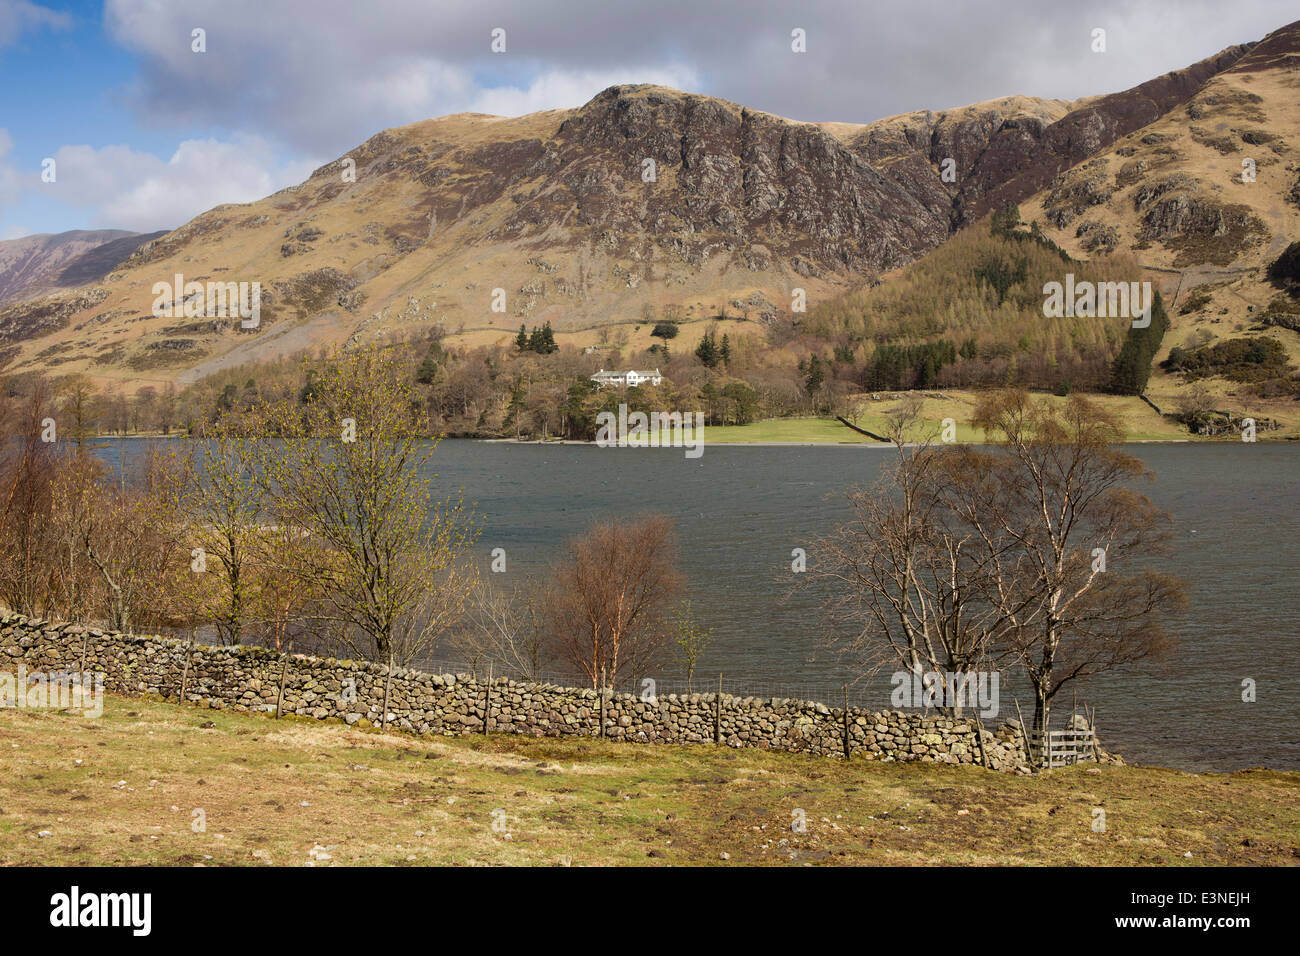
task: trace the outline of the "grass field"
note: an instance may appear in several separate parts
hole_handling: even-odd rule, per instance
[[[63,712],[0,710],[0,862],[11,865],[72,864],[266,865],[949,864],[1233,864],[1294,865],[1300,862],[1300,774],[1265,771],[1198,775],[1150,768],[1080,766],[1030,778],[996,774],[973,767],[885,764],[722,748],[636,745],[513,737],[424,738],[350,729],[340,724],[286,720],[110,696],[98,720]],[[1105,811],[1105,832],[1093,831],[1095,807]],[[800,810],[807,819],[806,831],[791,828]]]
[[[705,428],[704,436],[706,443],[773,443],[872,444],[873,440],[857,433],[832,418],[793,418],[766,420],[747,425],[731,426],[709,426]]]
[[[718,444],[756,442],[872,444],[872,439],[857,433],[832,418],[794,418],[770,420],[742,426],[710,426],[705,431],[705,442]],[[937,441],[943,420],[951,419],[955,425],[956,442],[984,442],[986,435],[969,424],[977,396],[966,391],[926,395],[922,408],[923,423],[909,433],[909,439],[919,440],[928,436]],[[1121,396],[1089,396],[1092,400],[1116,414],[1129,441],[1168,441],[1195,440],[1184,428],[1164,419],[1139,399]],[[896,396],[882,396],[881,400],[863,404],[862,411],[854,420],[858,426],[878,434],[884,434],[889,414],[900,406],[902,399]],[[1054,396],[1035,396],[1041,400],[1060,403],[1065,400]]]
[[[769,420],[743,426],[714,426],[706,429],[705,440],[712,443],[777,442],[812,443],[859,443],[872,441],[828,417]],[[1163,417],[1136,396],[1088,395],[1089,400],[1116,414],[1128,441],[1233,441],[1237,438],[1209,439],[1191,435],[1184,427]],[[943,419],[952,419],[956,426],[956,442],[985,442],[984,433],[969,424],[979,393],[965,390],[925,393],[921,412],[922,424],[909,433],[909,439],[937,438]],[[1259,431],[1258,441],[1294,439],[1300,437],[1300,421],[1295,414],[1295,403],[1289,399],[1243,406],[1228,395],[1218,396],[1222,408],[1234,408],[1238,413],[1279,419],[1285,426],[1277,431]],[[900,407],[906,393],[883,393],[877,401],[861,400],[855,424],[877,434],[883,434],[889,414]],[[1177,408],[1177,395],[1152,389],[1153,398],[1168,413]],[[1035,400],[1062,403],[1064,398],[1036,393]]]

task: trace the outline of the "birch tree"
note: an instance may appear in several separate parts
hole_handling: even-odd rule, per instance
[[[257,549],[262,540],[265,515],[266,480],[259,463],[258,435],[265,431],[227,416],[206,427],[177,459],[178,483],[175,506],[184,524],[185,544],[189,546],[193,575],[197,575],[190,590],[197,616],[214,624],[221,643],[228,645],[239,644],[250,621],[252,600],[258,585],[254,579]]]
[[[446,574],[475,537],[470,514],[459,495],[433,499],[431,462],[437,441],[428,439],[423,404],[400,365],[389,354],[372,350],[335,356],[320,368],[305,401],[280,403],[267,422],[280,441],[263,444],[262,466],[272,489],[278,522],[309,536],[317,548],[287,553],[284,571],[317,582],[323,620],[339,628],[339,637],[361,656],[391,664],[400,650],[395,634],[400,621],[415,610],[428,589],[440,584],[459,589],[469,586],[463,577]]]
[[[1075,395],[1061,407],[1035,400],[1021,390],[987,394],[977,408],[972,422],[1006,443],[998,454],[969,448],[960,452],[972,472],[1000,476],[987,484],[987,495],[967,501],[961,517],[991,538],[1013,540],[1014,548],[987,580],[983,595],[1011,621],[1012,648],[1035,689],[1035,729],[1047,727],[1053,698],[1068,684],[1113,668],[1166,657],[1174,646],[1167,615],[1186,602],[1182,581],[1151,566],[1152,559],[1164,552],[1170,537],[1170,515],[1129,485],[1154,479],[1154,474],[1118,444],[1124,435],[1116,419],[1093,402]]]
[[[565,659],[596,689],[604,679],[609,686],[656,661],[671,640],[666,614],[684,586],[684,576],[677,570],[671,520],[661,515],[651,515],[628,522],[602,521],[570,543],[568,557],[554,568],[554,591],[549,613],[551,629]]]

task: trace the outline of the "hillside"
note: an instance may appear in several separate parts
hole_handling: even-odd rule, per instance
[[[931,764],[877,764],[702,745],[638,747],[599,741],[499,736],[432,739],[109,696],[96,721],[66,712],[0,709],[0,859],[11,865],[819,865],[1293,865],[1297,854],[1296,774],[1267,771],[1199,775],[1144,767],[1078,766],[1030,777],[999,775],[991,788],[989,770]],[[1106,810],[1106,832],[1093,832],[1096,807]],[[806,830],[792,830],[797,811],[804,811]]]
[[[525,323],[551,322],[558,334],[660,318],[770,320],[791,311],[793,289],[805,289],[810,303],[823,302],[923,256],[996,202],[1027,195],[1067,166],[1110,146],[1114,139],[1186,101],[1211,76],[1237,62],[1246,48],[1236,47],[1125,93],[1069,102],[1011,97],[953,110],[905,114],[865,125],[800,123],[717,99],[653,86],[613,86],[582,107],[510,118],[461,113],[382,132],[294,187],[248,205],[218,207],[144,246],[101,283],[76,295],[0,309],[0,367],[88,373],[100,382],[193,381],[213,373],[311,348],[411,336],[441,324],[453,343],[493,344]],[[180,274],[188,281],[257,281],[262,285],[261,325],[251,332],[227,317],[154,318],[152,286]],[[946,182],[941,172],[948,157],[956,161],[956,182]],[[504,311],[493,311],[496,289],[505,291]]]
[[[1116,253],[1091,261],[1066,261],[1058,248],[1025,228],[997,229],[983,222],[964,229],[945,244],[871,288],[843,295],[811,310],[803,326],[804,331],[833,346],[838,359],[853,358],[852,368],[836,364],[836,374],[867,389],[994,386],[1010,381],[1045,390],[1059,385],[1072,390],[1103,391],[1110,385],[1112,364],[1126,338],[1131,320],[1123,317],[1076,316],[1048,318],[1043,315],[1043,286],[1071,271],[1079,282],[1130,282],[1141,279],[1141,269],[1131,255]],[[916,346],[948,342],[952,348],[923,375],[897,375],[881,367],[891,345]],[[910,360],[906,364],[915,371],[919,363]]]
[[[1299,300],[1285,294],[1265,277],[1265,270],[1300,234],[1300,163],[1294,151],[1300,144],[1300,23],[1272,33],[1229,68],[1214,76],[1185,104],[1066,173],[1020,207],[1023,219],[1038,221],[1047,235],[1074,255],[1091,260],[1115,250],[1130,251],[1170,298],[1172,325],[1156,361],[1164,360],[1175,347],[1190,351],[1232,339],[1268,337],[1278,342],[1293,364],[1300,363]],[[1188,385],[1182,376],[1157,368],[1149,391],[1158,401],[1174,399]],[[1230,399],[1240,383],[1219,379],[1209,383],[1216,399]],[[1279,378],[1273,388],[1283,398],[1292,389]]]
[[[811,311],[803,328],[842,355],[852,352],[861,364],[885,344],[916,348],[946,341],[966,350],[942,359],[926,380],[880,380],[869,368],[836,368],[836,373],[867,388],[988,386],[1011,382],[1037,388],[1108,390],[1114,386],[1111,369],[1126,334],[1126,322],[1092,317],[1046,318],[1042,312],[1045,284],[1074,278],[1096,282],[1146,280],[1162,294],[1171,325],[1154,352],[1151,378],[1144,391],[1163,411],[1192,416],[1201,428],[1213,417],[1217,428],[1242,415],[1282,422],[1273,435],[1294,435],[1296,397],[1300,392],[1300,284],[1272,281],[1266,271],[1300,235],[1300,169],[1293,148],[1300,139],[1300,24],[1292,24],[1255,44],[1146,85],[1145,95],[1124,94],[1073,107],[1046,130],[1076,126],[1104,100],[1128,104],[1128,124],[1096,126],[1116,138],[1110,146],[1044,182],[1039,175],[1052,164],[1040,163],[968,207],[977,211],[990,201],[1020,199],[1015,237],[985,223],[974,224],[925,256],[866,288],[829,300]],[[1136,126],[1207,69],[1230,61],[1181,105],[1146,125]],[[1021,187],[1041,183],[1045,186],[1025,199]],[[1059,133],[1042,137],[1042,143],[1071,141]]]
[[[861,275],[898,265],[945,239],[948,227],[827,132],[717,100],[651,86],[607,89],[581,109],[540,113],[513,119],[475,115],[450,116],[380,133],[351,152],[356,182],[345,182],[342,160],[322,168],[303,184],[247,206],[219,207],[142,248],[102,285],[103,298],[56,316],[27,309],[0,313],[0,344],[22,342],[15,364],[120,375],[152,369],[192,369],[219,355],[231,362],[441,323],[448,328],[514,328],[522,321],[551,321],[558,327],[639,316],[674,305],[686,315],[718,313],[736,299],[754,315],[788,306],[791,287],[804,286],[813,297],[851,284]],[[260,332],[241,335],[229,323],[151,318],[152,286],[180,272],[189,280],[259,281],[263,287]],[[656,182],[642,182],[644,159],[657,161]],[[506,290],[505,312],[492,312],[494,288]]]
[[[123,230],[76,230],[55,234],[41,234],[0,242],[0,307],[13,303],[101,280],[144,242],[163,234],[143,235]]]
[[[1057,174],[1106,148],[1121,137],[1148,124],[1187,101],[1212,77],[1235,64],[1251,47],[1234,46],[1192,65],[1146,82],[1130,90],[1073,102],[1012,97],[954,110],[915,112],[882,120],[844,137],[853,150],[897,181],[926,207],[949,213],[956,228],[997,210],[1018,204],[1048,185]],[[944,184],[941,173],[945,159],[952,159],[952,185]]]

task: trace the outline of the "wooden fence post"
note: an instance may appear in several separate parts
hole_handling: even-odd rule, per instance
[[[843,742],[844,756],[847,761],[851,758],[851,741],[850,728],[849,701],[847,689],[847,684],[843,684],[844,705],[843,726]]]
[[[1099,763],[1101,762],[1100,753],[1095,724],[1095,706],[1093,706],[1088,717],[1089,723],[1094,760]]]
[[[1026,759],[1032,769],[1037,769],[1037,762],[1033,753],[1033,749],[1028,732],[1025,726],[1022,713],[1017,699],[1015,702],[1023,740],[1025,744],[1026,752]]]
[[[280,719],[282,712],[282,703],[287,674],[287,669],[289,661],[289,655],[285,654],[282,664],[282,668],[279,683],[276,702],[276,706],[275,719]]]
[[[193,638],[187,643],[179,694],[179,702],[184,703],[187,686],[188,671],[192,652]]]
[[[606,678],[606,668],[602,666],[601,671],[599,695],[598,737],[603,739],[605,735],[606,707],[606,696],[605,692]]]
[[[719,673],[718,682],[718,687],[715,699],[715,726],[714,730],[715,744],[721,744],[721,704],[723,680],[721,672]]]
[[[984,731],[982,721],[977,712],[973,712],[972,717],[976,728],[975,732],[981,765],[986,769],[992,769],[984,745],[983,737]]]
[[[85,662],[88,650],[88,645],[90,637],[90,630],[88,626],[83,636],[82,645],[78,669],[80,681],[83,687],[85,683],[84,675],[85,667]]]

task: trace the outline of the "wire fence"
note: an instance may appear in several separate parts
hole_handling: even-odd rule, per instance
[[[774,680],[769,677],[701,671],[689,679],[650,671],[643,676],[623,678],[607,687],[608,691],[633,694],[648,699],[672,696],[704,695],[710,697],[720,692],[725,696],[738,699],[785,700],[824,704],[830,708],[848,708],[868,711],[901,710],[926,714],[948,712],[942,707],[897,705],[892,701],[890,684],[878,681],[867,687],[851,678],[838,682],[826,679],[807,681]],[[434,658],[419,661],[412,665],[414,669],[436,674],[467,675],[475,680],[496,679],[596,690],[599,685],[575,671],[542,668],[526,673],[502,661],[486,659],[470,662]],[[1004,679],[996,699],[993,713],[983,713],[982,717],[1000,723],[1013,718],[1032,724],[1035,698],[1025,687],[1009,687]],[[966,711],[979,713],[978,708]]]
[[[607,690],[649,697],[723,694],[739,698],[787,699],[824,702],[831,706],[842,706],[845,699],[845,684],[837,684],[832,681],[775,681],[769,678],[742,675],[734,676],[706,671],[697,672],[692,678],[668,675],[661,671],[648,670],[644,675],[624,677],[607,683]],[[539,669],[525,671],[496,660],[458,661],[437,658],[420,660],[412,665],[414,669],[436,674],[467,675],[474,679],[504,678],[518,682],[532,682],[566,687],[599,689],[600,680],[594,681],[575,670]],[[889,693],[874,693],[848,686],[849,706],[887,706]]]

